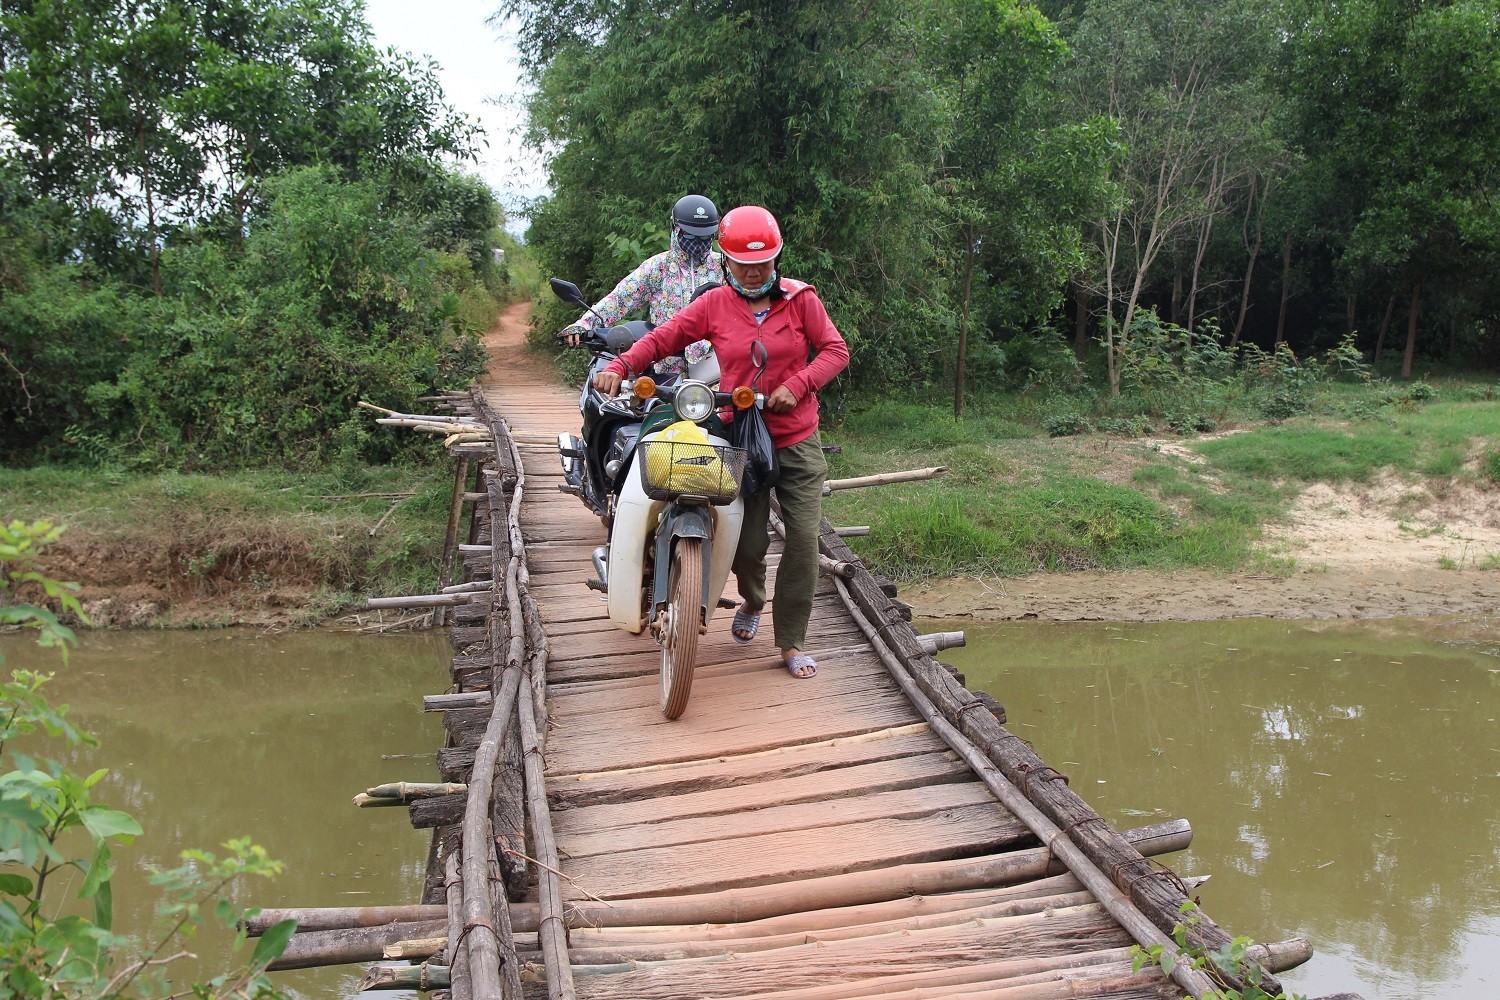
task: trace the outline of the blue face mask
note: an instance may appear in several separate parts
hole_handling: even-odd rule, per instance
[[[673,245],[691,261],[697,265],[705,262],[710,252],[713,236],[695,236],[678,229],[674,229],[672,235]]]
[[[773,269],[769,278],[765,283],[757,288],[747,288],[737,281],[727,265],[724,269],[724,274],[732,288],[740,295],[751,300],[759,299],[765,297],[777,283],[779,275],[777,271]]]

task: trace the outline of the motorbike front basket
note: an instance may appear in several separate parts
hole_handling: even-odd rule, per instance
[[[738,448],[697,443],[654,440],[642,445],[639,463],[643,490],[653,500],[670,501],[686,495],[701,497],[714,505],[730,504],[738,495],[746,461],[746,451]]]

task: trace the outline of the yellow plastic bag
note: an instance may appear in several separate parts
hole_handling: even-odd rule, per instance
[[[714,497],[735,494],[739,486],[701,427],[690,421],[678,421],[668,426],[645,447],[645,481],[648,491],[654,490]]]

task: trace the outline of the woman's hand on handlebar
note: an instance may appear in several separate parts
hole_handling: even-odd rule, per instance
[[[774,413],[786,413],[792,411],[799,401],[789,388],[784,385],[776,388],[766,400],[765,408]]]
[[[556,334],[556,338],[562,343],[569,347],[575,347],[580,344],[584,331],[582,327],[574,325],[563,328]]]
[[[594,376],[592,382],[593,387],[608,397],[614,398],[618,393],[622,380],[620,375],[612,371],[604,370]]]

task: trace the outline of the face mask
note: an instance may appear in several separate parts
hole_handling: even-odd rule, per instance
[[[696,264],[706,261],[711,248],[712,236],[696,236],[688,234],[680,230],[673,230],[673,242],[676,248]]]
[[[765,283],[757,288],[747,288],[737,281],[728,267],[726,265],[724,272],[726,278],[735,291],[745,298],[753,300],[766,296],[776,284],[779,276],[777,271],[773,269],[769,278]]]

